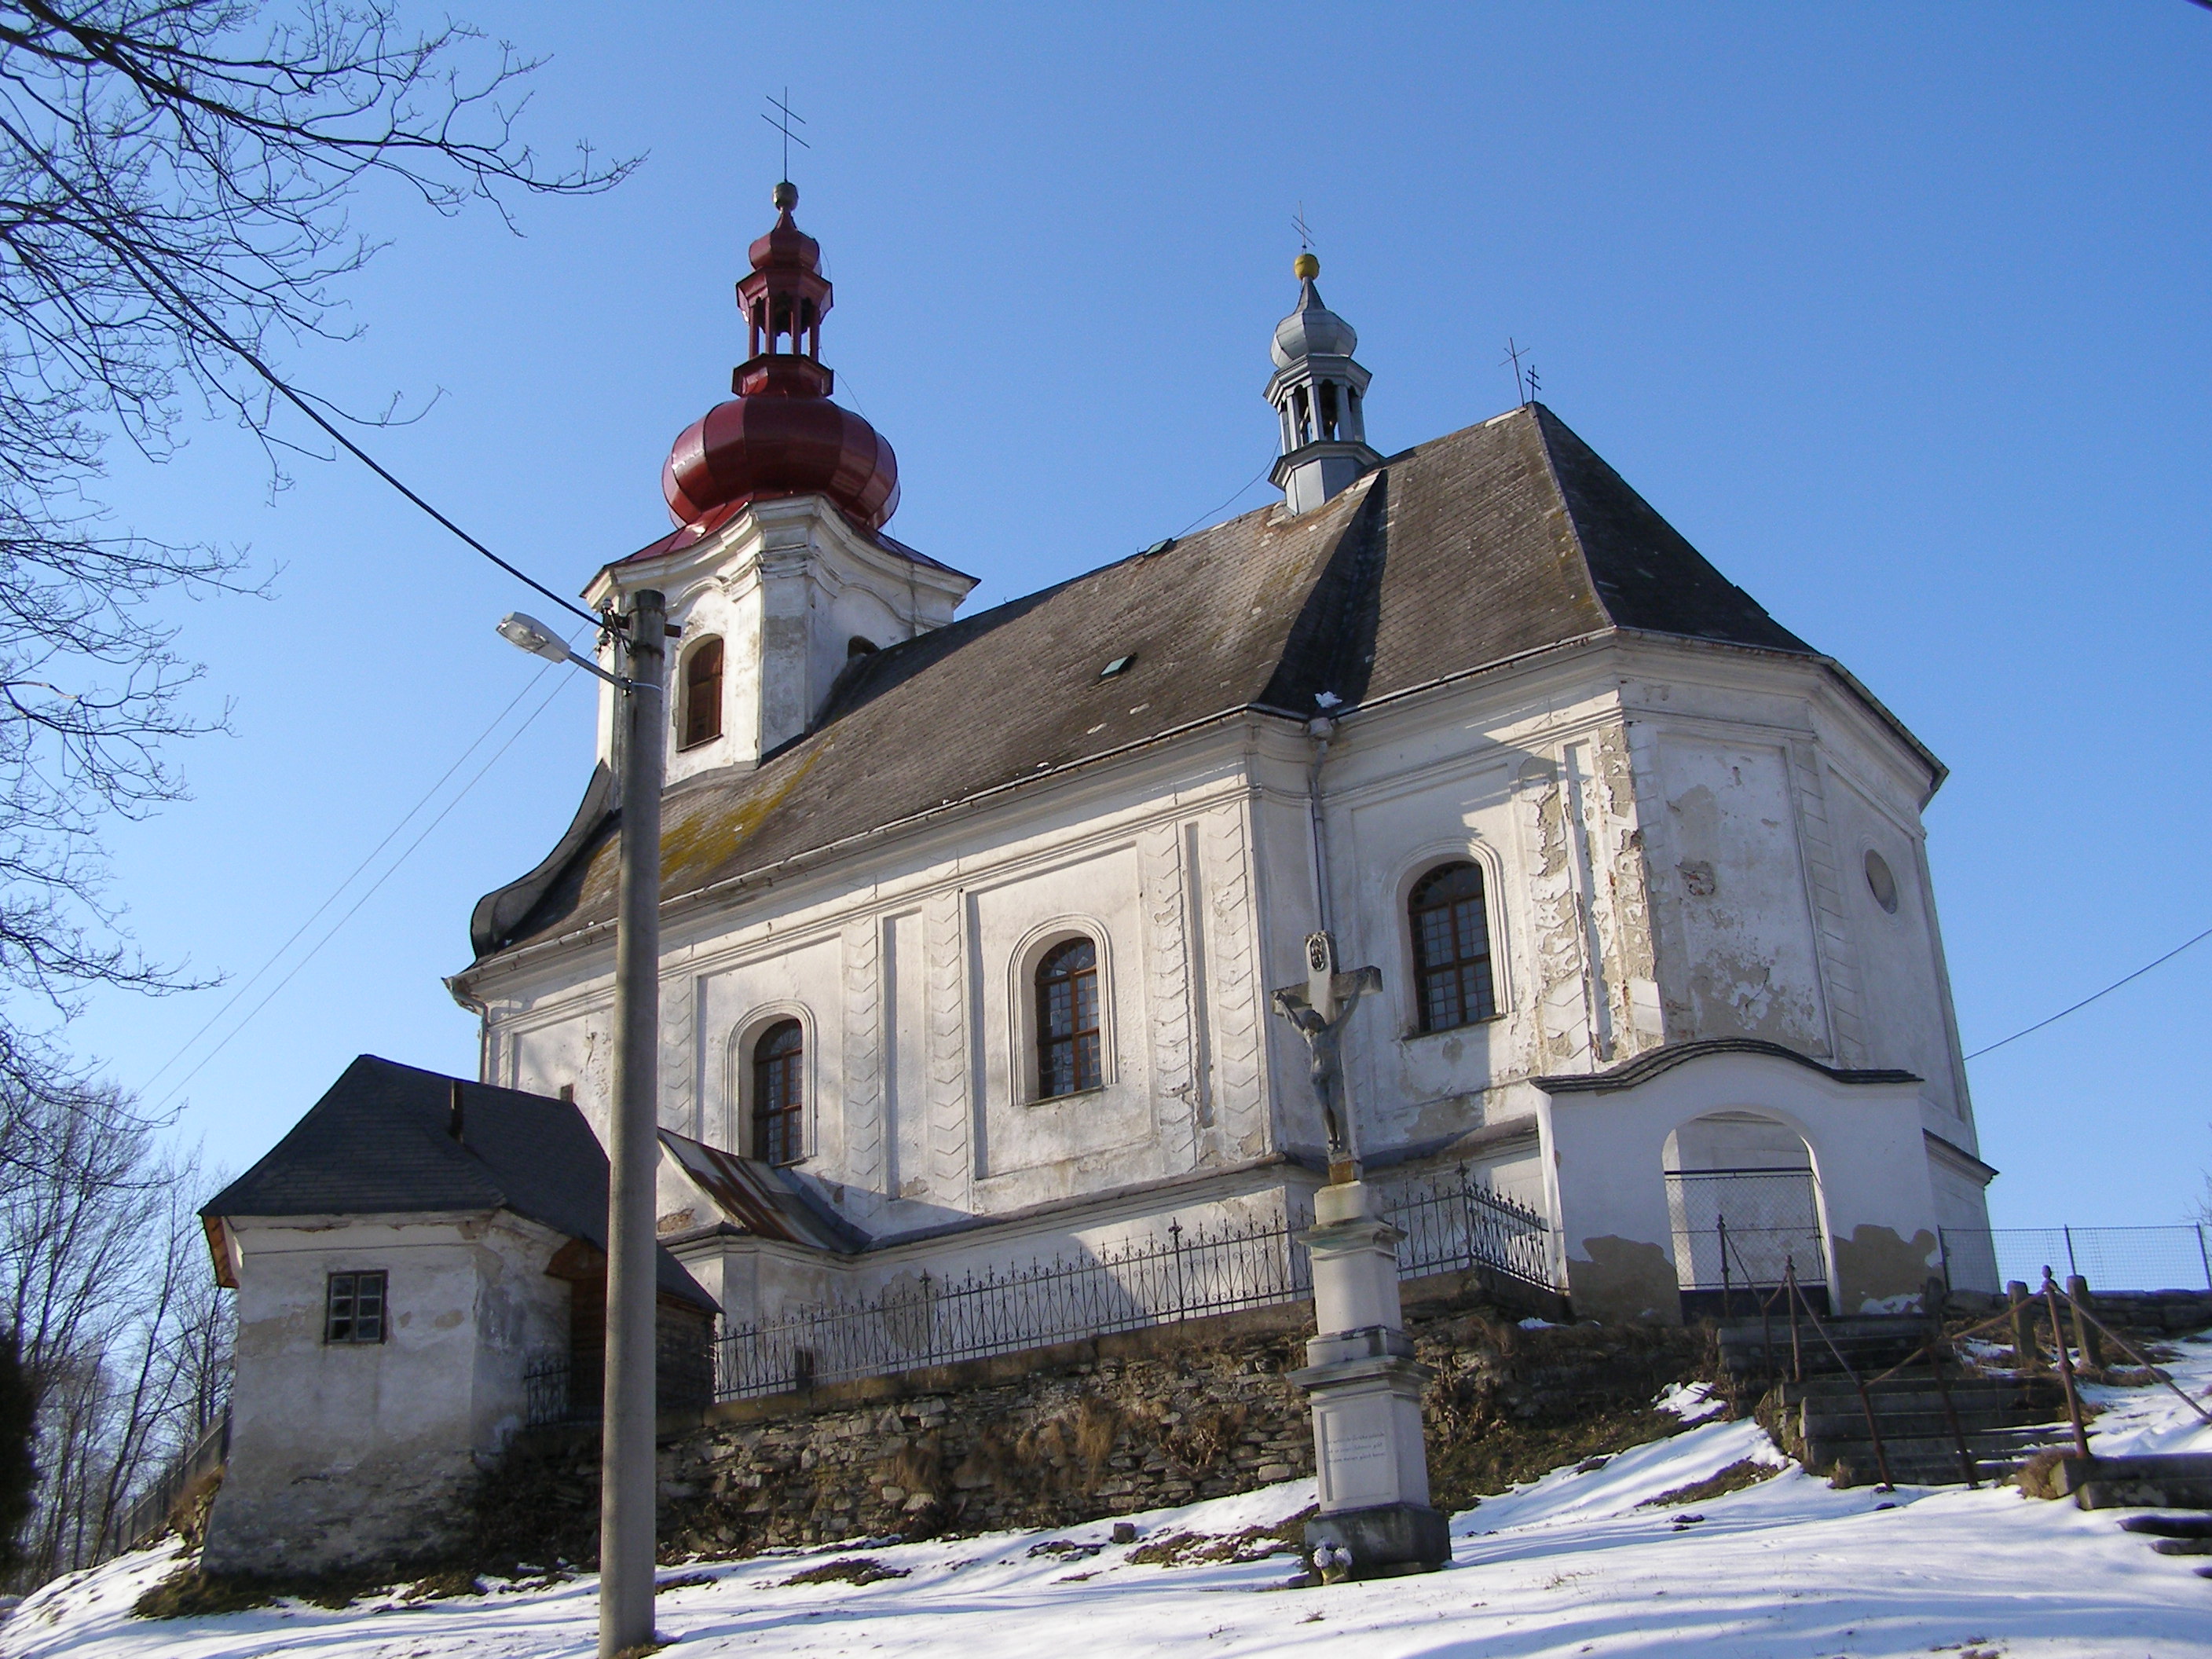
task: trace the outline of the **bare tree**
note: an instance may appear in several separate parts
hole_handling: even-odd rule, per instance
[[[342,284],[375,250],[349,221],[350,201],[366,184],[390,185],[442,215],[481,200],[504,215],[517,195],[592,193],[618,182],[634,163],[601,163],[583,146],[568,166],[545,167],[519,134],[522,82],[536,64],[459,24],[410,31],[380,0],[301,0],[289,9],[259,0],[0,0],[0,1080],[10,1098],[89,1099],[84,1073],[59,1045],[57,1026],[87,987],[117,984],[158,993],[187,981],[133,951],[108,901],[98,830],[111,815],[143,815],[181,793],[163,745],[221,722],[185,695],[201,671],[176,653],[173,627],[154,615],[154,600],[254,586],[237,550],[177,543],[112,526],[97,495],[106,446],[119,438],[155,460],[169,456],[194,414],[234,418],[261,441],[275,470],[292,441],[279,422],[280,396],[332,424],[352,417],[280,378],[284,350],[310,337],[345,338]]]
[[[15,1572],[26,1586],[98,1559],[115,1547],[123,1509],[220,1410],[227,1391],[230,1310],[216,1285],[195,1206],[212,1184],[191,1157],[163,1153],[158,1130],[128,1115],[101,1115],[85,1103],[32,1100],[7,1115],[8,1130],[38,1144],[41,1158],[0,1160],[0,1317],[14,1332],[35,1404],[33,1463],[40,1479]]]

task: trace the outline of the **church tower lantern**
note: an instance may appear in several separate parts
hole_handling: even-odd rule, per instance
[[[732,398],[712,410],[678,436],[664,469],[663,489],[672,515],[679,525],[693,524],[714,509],[777,496],[820,494],[870,530],[878,529],[895,512],[898,497],[896,460],[890,446],[861,416],[829,402],[835,375],[820,360],[821,322],[833,304],[832,284],[819,272],[819,244],[797,227],[792,216],[799,191],[788,180],[777,184],[771,198],[779,218],[748,250],[751,271],[737,284],[738,301],[746,320],[749,357],[732,372]]]
[[[821,326],[834,299],[816,241],[793,222],[798,191],[787,179],[774,186],[775,223],[748,248],[749,270],[736,285],[748,356],[732,373],[732,396],[682,431],[667,458],[660,483],[676,531],[602,569],[586,593],[593,606],[618,605],[627,593],[648,587],[662,592],[679,643],[670,651],[666,777],[672,787],[701,772],[754,766],[811,730],[857,659],[949,623],[975,580],[896,542],[882,529],[899,502],[897,465],[891,446],[860,416],[830,401],[835,375],[821,360]],[[602,691],[601,757],[612,755],[615,701]]]
[[[1355,330],[1323,304],[1316,283],[1320,261],[1310,252],[1302,252],[1292,266],[1301,285],[1297,307],[1278,325],[1270,351],[1278,368],[1267,383],[1265,395],[1279,416],[1282,452],[1270,475],[1294,515],[1322,505],[1380,462],[1382,457],[1364,441],[1364,402],[1370,374],[1351,356],[1358,343]]]

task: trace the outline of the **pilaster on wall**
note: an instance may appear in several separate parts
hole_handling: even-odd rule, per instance
[[[1573,866],[1577,852],[1568,800],[1557,761],[1540,755],[1525,762],[1516,781],[1516,798],[1525,847],[1533,953],[1536,1054],[1533,1068],[1543,1073],[1591,1070],[1598,1064],[1588,981],[1585,918]]]
[[[756,758],[805,732],[813,713],[809,685],[812,678],[810,582],[813,550],[805,523],[767,528],[757,559],[759,646],[758,722]]]
[[[963,894],[956,889],[933,894],[926,904],[924,923],[927,952],[927,991],[928,1021],[927,1047],[930,1176],[938,1202],[968,1208],[975,1171],[970,1146],[969,1057],[968,1051],[967,970]]]
[[[1228,1158],[1262,1156],[1271,1146],[1264,1051],[1267,988],[1261,983],[1248,801],[1241,800],[1208,811],[1197,823],[1201,885],[1206,899],[1204,931],[1208,943],[1206,1003],[1214,1066],[1213,1109],[1218,1144]]]
[[[696,1056],[699,1003],[704,990],[694,975],[664,975],[660,990],[660,1044],[659,1061],[659,1121],[662,1126],[688,1136],[703,1138],[703,1106],[698,1082],[699,1067]]]
[[[845,1177],[864,1209],[872,1213],[885,1195],[887,1173],[884,1075],[881,921],[872,914],[848,923],[842,937],[844,994],[843,1070],[842,1097]]]
[[[1835,1058],[1846,1067],[1865,1066],[1869,1050],[1863,1002],[1861,977],[1842,899],[1842,856],[1835,843],[1827,803],[1825,765],[1814,744],[1800,739],[1787,745],[1798,830],[1814,920],[1816,951]]]
[[[1169,822],[1148,826],[1139,836],[1138,847],[1146,933],[1147,1020],[1151,1030],[1154,1104],[1164,1173],[1177,1173],[1196,1167],[1200,1155],[1199,1121],[1203,1079],[1197,1068],[1193,989],[1194,980],[1186,921],[1182,825]]]
[[[1524,846],[1535,970],[1536,1067],[1543,1072],[1602,1069],[1664,1042],[1650,880],[1637,805],[1636,767],[1628,726],[1616,719],[1532,757],[1522,765],[1516,791]]]

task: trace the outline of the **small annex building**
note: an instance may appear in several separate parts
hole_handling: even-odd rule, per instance
[[[595,1401],[604,1347],[608,1160],[574,1103],[451,1078],[363,1054],[272,1150],[201,1211],[220,1281],[237,1291],[238,1339],[227,1474],[210,1519],[204,1562],[210,1571],[296,1574],[435,1556],[462,1514],[467,1485],[533,1415],[547,1415],[545,1393],[573,1389]],[[658,1251],[661,1394],[665,1406],[702,1401],[715,1302],[664,1249]]]

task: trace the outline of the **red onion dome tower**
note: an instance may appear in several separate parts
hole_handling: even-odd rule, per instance
[[[896,462],[891,447],[865,419],[828,401],[835,375],[820,361],[821,320],[832,306],[832,286],[819,272],[819,244],[793,223],[797,188],[784,180],[772,192],[778,221],[748,251],[752,271],[736,286],[738,301],[747,319],[750,356],[732,372],[732,399],[719,404],[678,437],[664,470],[663,492],[677,523],[691,526],[711,514],[719,520],[754,500],[809,494],[825,496],[871,531],[888,521],[898,502]]]

